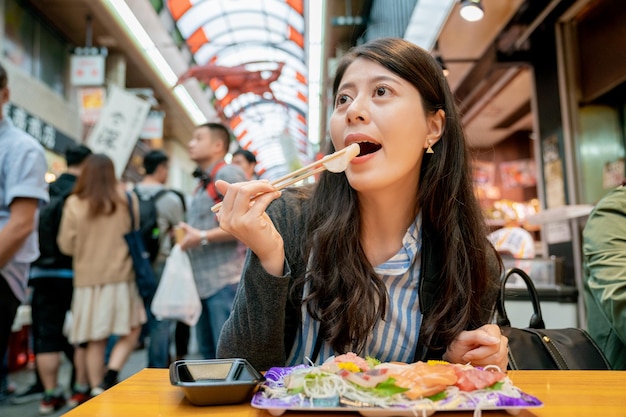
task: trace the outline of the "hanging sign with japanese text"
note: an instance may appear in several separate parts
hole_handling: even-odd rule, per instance
[[[75,55],[71,57],[71,85],[76,86],[96,86],[104,84],[105,64],[105,56],[77,56]]]
[[[104,84],[105,78],[105,60],[108,52],[106,48],[86,47],[80,48],[74,48],[70,63],[70,83],[74,86],[99,86]]]
[[[58,154],[63,155],[68,147],[77,144],[75,140],[69,136],[58,130],[52,125],[44,121],[37,116],[30,113],[21,107],[11,103],[7,103],[6,108],[6,114],[16,127],[25,131],[36,139],[46,148]]]
[[[140,136],[141,139],[163,139],[163,124],[165,113],[161,111],[151,110],[141,131]]]
[[[78,89],[78,104],[80,112],[81,121],[85,124],[95,124],[99,117],[105,102],[106,96],[106,89],[103,87],[87,87]]]
[[[134,95],[118,87],[111,86],[107,98],[106,103],[98,120],[89,134],[87,144],[94,153],[103,153],[109,156],[114,162],[116,175],[120,178],[136,143],[150,109],[150,104]]]

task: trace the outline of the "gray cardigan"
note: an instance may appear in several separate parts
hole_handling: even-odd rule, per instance
[[[261,265],[256,255],[249,250],[231,315],[224,325],[218,344],[217,354],[218,358],[246,358],[256,369],[266,370],[273,366],[285,366],[286,359],[291,350],[300,321],[300,300],[290,300],[290,286],[295,278],[304,274],[307,265],[302,253],[305,226],[307,222],[303,208],[304,198],[301,193],[290,190],[284,190],[283,195],[269,206],[267,212],[284,241],[285,253],[284,275],[279,277],[268,274]],[[422,266],[419,294],[419,300],[422,312],[425,316],[432,310],[436,293],[438,289],[438,272],[441,260],[436,258],[428,243],[432,236],[423,225]],[[499,279],[502,273],[499,261],[495,252],[489,251],[494,254],[489,259],[493,290],[484,295],[482,302],[484,312],[479,320],[482,324],[490,322],[494,309]],[[441,358],[444,352],[430,350],[418,342],[415,360]]]

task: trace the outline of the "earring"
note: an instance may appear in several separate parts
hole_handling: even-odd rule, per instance
[[[432,140],[430,139],[429,138],[428,143],[429,145],[427,149],[426,153],[432,154],[434,153],[434,149],[433,151],[431,144],[432,146]]]

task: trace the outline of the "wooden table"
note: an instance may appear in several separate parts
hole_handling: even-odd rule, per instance
[[[524,409],[517,415],[521,417],[564,416],[571,417],[576,416],[595,417],[626,416],[626,371],[509,371],[509,375],[514,384],[526,392],[539,398],[544,404],[543,408]],[[135,417],[148,416],[160,416],[265,417],[272,417],[267,411],[253,408],[247,403],[228,406],[213,406],[199,407],[189,404],[180,388],[170,385],[168,369],[144,369],[109,390],[67,413],[66,417],[127,416]],[[346,417],[359,415],[354,413],[286,412],[283,417],[312,417],[325,416]],[[471,417],[473,412],[456,412],[442,411],[433,415],[444,417]],[[483,411],[485,417],[510,416],[506,411]]]

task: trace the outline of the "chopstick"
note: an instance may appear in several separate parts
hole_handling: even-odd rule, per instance
[[[278,190],[281,190],[306,178],[310,176],[323,171],[327,169],[327,168],[324,164],[329,161],[338,158],[348,151],[348,147],[329,155],[327,155],[323,158],[297,170],[276,179],[270,183]],[[222,206],[222,202],[220,202],[211,207],[211,212],[218,212]],[[262,194],[262,193],[250,199],[253,200]]]

